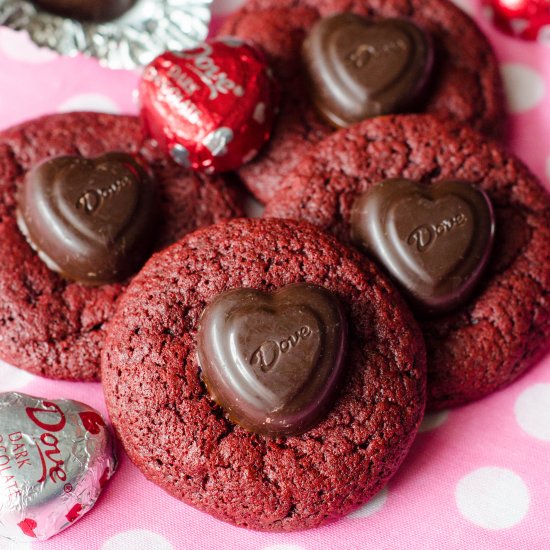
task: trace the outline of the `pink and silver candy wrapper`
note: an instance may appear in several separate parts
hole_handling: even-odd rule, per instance
[[[98,412],[84,404],[69,400],[54,401],[13,392],[0,393],[0,549],[4,538],[22,542],[48,539],[71,525],[92,508],[106,483],[114,473],[117,464],[113,435]]]

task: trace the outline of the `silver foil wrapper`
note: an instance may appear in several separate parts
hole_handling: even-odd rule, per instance
[[[113,435],[98,412],[83,404],[69,400],[52,401],[14,392],[0,393],[0,549],[4,538],[20,542],[48,539],[73,524],[92,508],[107,481],[112,477],[117,465]]]
[[[38,8],[28,0],[0,0],[0,24],[19,30],[26,30],[33,41],[40,46],[50,48],[64,55],[74,55],[80,53],[96,57],[105,65],[114,69],[132,69],[144,66],[166,50],[178,50],[191,48],[206,38],[211,15],[210,8],[211,0],[137,0],[134,6],[120,17],[112,21],[102,23],[82,22],[51,14]]]

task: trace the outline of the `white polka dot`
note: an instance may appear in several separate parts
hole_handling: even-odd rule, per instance
[[[471,0],[452,0],[454,4],[465,12],[471,15],[473,15],[475,10]]]
[[[427,432],[435,429],[445,423],[449,416],[449,411],[445,410],[433,413],[427,414],[424,418],[419,428],[419,433]]]
[[[306,550],[301,546],[293,544],[276,544],[267,547],[263,547],[263,549],[261,550]]]
[[[58,112],[86,111],[90,111],[117,114],[121,111],[113,100],[105,95],[93,93],[85,93],[83,94],[75,95],[61,104],[58,108]]]
[[[387,500],[388,494],[388,490],[385,486],[377,495],[366,504],[360,508],[356,510],[347,516],[349,518],[363,518],[371,516],[377,512],[382,509]]]
[[[31,374],[27,372],[8,365],[0,361],[0,379],[2,382],[2,390],[6,391],[19,390],[32,382],[35,377]]]
[[[529,492],[523,480],[515,473],[509,470],[497,467],[483,467],[472,472],[461,479],[457,485],[455,494],[456,502],[459,510],[464,517],[476,525],[489,529],[506,529],[518,524],[527,514],[529,506]]]
[[[526,65],[518,63],[505,63],[501,67],[503,77],[505,85],[509,111],[513,113],[521,113],[529,110],[535,107],[545,97],[545,86],[543,77],[533,69]]]
[[[25,542],[14,542],[4,539],[0,539],[0,546],[1,550],[32,550],[32,544]]]
[[[532,386],[523,391],[515,402],[515,413],[516,419],[519,425],[525,432],[534,437],[546,441],[550,441],[550,384],[544,384],[540,383]]]
[[[172,544],[161,535],[147,530],[141,530],[132,530],[120,533],[114,536],[105,542],[100,550],[173,550]]]
[[[35,64],[46,63],[54,60],[58,57],[56,53],[46,48],[40,48],[32,42],[27,33],[21,32],[16,32],[9,29],[0,29],[0,49],[4,55],[11,59],[16,61]]]

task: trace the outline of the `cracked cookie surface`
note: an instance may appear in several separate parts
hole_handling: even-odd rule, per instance
[[[53,378],[76,380],[93,380],[99,377],[99,359],[107,324],[114,312],[116,301],[125,288],[124,284],[105,285],[94,288],[67,281],[47,268],[21,234],[16,221],[16,196],[28,171],[36,164],[48,158],[65,155],[99,156],[109,151],[138,152],[142,139],[138,118],[90,113],[73,113],[49,116],[22,124],[0,134],[0,278],[0,358],[9,363],[37,374]],[[242,214],[237,196],[221,178],[209,179],[185,173],[173,163],[153,158],[151,168],[159,189],[160,214],[156,248],[161,248],[194,229],[231,217]]]
[[[265,51],[281,83],[282,91],[281,112],[271,141],[256,160],[242,167],[239,171],[241,178],[256,197],[266,203],[278,189],[283,177],[290,172],[302,155],[333,131],[317,115],[308,96],[301,60],[301,46],[308,31],[319,18],[339,12],[350,11],[374,18],[387,17],[408,17],[428,31],[433,38],[435,49],[435,67],[431,85],[421,110],[439,116],[463,121],[488,134],[498,135],[505,117],[502,87],[497,60],[490,45],[473,20],[447,0],[250,0],[241,10],[227,20],[219,34],[237,36],[254,42]]]
[[[398,467],[411,444],[423,414],[425,394],[425,350],[418,327],[396,291],[370,262],[310,225],[282,220],[236,220],[195,232],[151,259],[130,285],[109,328],[102,361],[103,383],[111,419],[128,455],[149,479],[184,501],[223,520],[243,527],[273,531],[289,531],[317,526],[348,513],[375,494]],[[241,286],[269,291],[299,281],[320,285],[336,294],[346,310],[350,331],[346,371],[333,406],[324,420],[304,435],[271,439],[251,433],[229,421],[209,397],[202,382],[196,348],[197,325],[204,308],[221,292]]]
[[[547,350],[550,337],[550,196],[522,163],[489,139],[464,126],[421,115],[403,115],[373,119],[329,137],[301,161],[284,182],[280,191],[267,206],[265,215],[306,220],[334,234],[344,242],[350,242],[350,211],[355,199],[372,185],[385,179],[400,177],[431,183],[446,179],[463,179],[481,187],[487,192],[494,206],[497,222],[494,248],[489,267],[469,305],[448,315],[421,321],[428,353],[428,406],[432,408],[450,407],[480,398],[508,384],[533,364]]]

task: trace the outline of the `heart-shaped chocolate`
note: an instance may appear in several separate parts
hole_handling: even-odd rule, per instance
[[[293,435],[305,432],[319,422],[330,406],[339,377],[343,369],[347,338],[347,323],[343,309],[338,300],[327,290],[310,284],[293,284],[270,294],[250,289],[237,289],[220,294],[204,311],[198,331],[198,355],[205,383],[212,397],[228,414],[231,420],[250,431],[266,435]]]
[[[494,212],[488,196],[481,190],[466,182],[448,180],[429,186],[405,179],[391,179],[374,186],[358,198],[353,207],[351,218],[351,230],[353,240],[377,258],[407,293],[415,305],[428,312],[441,312],[450,310],[462,304],[469,298],[487,263],[492,246],[495,229]]]
[[[124,279],[140,267],[149,251],[152,240],[151,223],[154,211],[154,191],[153,184],[144,169],[129,155],[121,153],[110,153],[93,160],[76,157],[59,157],[41,163],[29,172],[19,197],[18,220],[21,230],[49,267],[70,279],[89,284],[102,284]]]
[[[0,541],[4,537],[18,541],[44,540],[58,533],[80,518],[93,507],[105,484],[113,475],[117,465],[112,434],[99,414],[93,409],[81,403],[70,400],[52,401],[23,394],[11,392],[0,394]]]
[[[402,19],[390,19],[375,21],[349,12],[322,19],[313,27],[304,43],[303,54],[313,100],[321,115],[336,127],[346,127],[369,117],[398,112],[413,108],[418,101],[430,76],[433,63],[433,49],[429,37],[418,27],[410,21]]]
[[[73,18],[81,20],[102,21],[107,21],[119,17],[135,3],[135,0],[31,0],[40,7],[46,10],[61,16]]]

